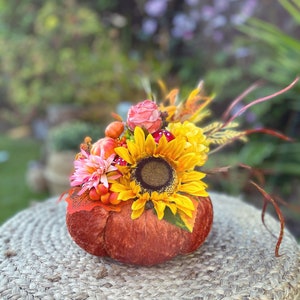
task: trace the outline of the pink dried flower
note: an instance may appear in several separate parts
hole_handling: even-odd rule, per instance
[[[117,167],[113,166],[112,163],[115,157],[115,154],[110,155],[106,160],[103,155],[95,155],[89,154],[83,150],[81,150],[81,157],[74,161],[74,166],[75,170],[73,174],[70,178],[70,182],[71,186],[81,186],[82,188],[78,194],[78,195],[82,195],[86,190],[89,190],[94,187],[95,189],[101,182],[107,189],[109,186],[108,181],[116,179],[121,176],[117,171]]]
[[[158,110],[158,106],[153,101],[149,100],[143,100],[145,101],[141,102],[136,105],[131,107],[128,112],[127,121],[128,126],[132,131],[137,126],[141,127],[145,129],[150,133],[152,133],[156,131],[161,128],[162,124],[162,120],[160,111]]]

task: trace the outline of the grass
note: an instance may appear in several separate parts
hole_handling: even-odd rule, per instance
[[[7,151],[9,155],[8,160],[0,163],[0,224],[21,210],[29,206],[32,201],[40,201],[47,198],[47,193],[35,193],[29,189],[26,183],[26,172],[29,161],[40,159],[42,144],[35,140],[30,138],[14,138],[4,135],[0,135],[0,151]]]

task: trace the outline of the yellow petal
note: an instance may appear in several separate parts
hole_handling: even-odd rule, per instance
[[[178,166],[180,170],[188,170],[192,169],[197,165],[198,159],[194,152],[190,152],[192,153],[187,153],[181,156],[178,160]]]
[[[178,207],[178,214],[180,215],[184,214],[190,218],[193,216],[193,211],[188,209],[184,207]]]
[[[172,140],[166,145],[165,152],[167,156],[171,159],[175,160],[181,157],[183,153],[186,142],[185,140],[175,138],[177,139]]]
[[[132,206],[132,210],[140,210],[142,207],[143,209],[147,201],[147,199],[143,198],[139,198],[139,199],[133,202]]]
[[[142,209],[137,210],[133,210],[131,214],[131,219],[136,219],[140,217],[144,211],[144,207],[140,208]]]
[[[164,209],[165,211],[166,203],[163,201],[156,201],[154,202],[153,202],[155,210],[157,214],[158,219],[161,220],[162,220],[162,219],[164,215]]]
[[[124,185],[119,183],[120,182],[114,181],[111,186],[110,189],[111,191],[115,192],[119,192],[127,189]]]
[[[137,147],[138,151],[138,155],[140,155],[144,152],[145,140],[145,135],[143,129],[137,126],[136,128],[135,126],[134,135],[135,143]]]
[[[155,154],[158,153],[158,154],[162,154],[162,150],[163,152],[165,148],[168,143],[167,139],[166,139],[165,135],[162,135],[156,148]]]
[[[131,141],[127,141],[128,152],[130,153],[130,157],[132,161],[137,159],[138,156],[139,158],[140,152],[139,147],[136,143]],[[131,164],[133,164],[132,162]]]
[[[185,172],[182,177],[182,182],[198,181],[202,179],[206,176],[206,174],[201,172],[195,171],[191,171],[189,172]]]
[[[188,215],[183,211],[179,209],[178,208],[178,213],[181,219],[190,232],[194,231],[193,230],[194,225],[197,214],[198,201],[196,200],[194,199],[196,198],[191,197],[191,199],[194,205],[195,209],[194,211],[193,211],[191,216]]]
[[[189,106],[190,104],[198,94],[199,94],[200,90],[201,89],[197,88],[193,90],[192,90],[188,97],[188,99],[186,101],[186,105]]]
[[[154,139],[152,135],[150,134],[149,134],[146,139],[145,144],[145,152],[150,155],[153,155],[155,152],[156,148],[156,144]]]
[[[119,200],[126,201],[132,199],[134,199],[136,196],[135,192],[134,194],[132,190],[126,190],[124,191],[119,192],[118,199]]]
[[[175,215],[177,212],[177,207],[175,203],[167,203],[166,206],[170,208],[171,212]]]
[[[181,192],[196,196],[201,196],[205,197],[209,195],[208,194],[205,189],[207,188],[207,186],[204,182],[200,181],[195,182],[194,180],[193,182],[191,182],[185,183],[180,185],[179,190]]]
[[[176,203],[177,207],[184,208],[185,208],[192,211],[193,210],[195,209],[192,200],[188,197],[184,195],[179,194],[175,194],[169,199],[172,201]]]
[[[118,155],[122,158],[127,162],[130,164],[132,164],[135,162],[132,159],[131,155],[129,153],[128,149],[124,147],[118,147],[114,149],[117,155]]]

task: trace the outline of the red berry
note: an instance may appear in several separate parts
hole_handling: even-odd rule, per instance
[[[127,165],[127,163],[124,159],[120,157],[116,157],[114,160],[114,161],[116,165],[125,166]]]
[[[163,129],[161,129],[157,131],[153,133],[152,134],[152,135],[156,143],[158,143],[162,136],[164,135],[166,138],[168,142],[174,139],[175,138],[173,134],[167,130]]]

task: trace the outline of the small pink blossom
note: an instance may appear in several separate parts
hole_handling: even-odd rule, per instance
[[[162,120],[160,111],[158,110],[158,106],[153,101],[149,100],[144,100],[144,101],[137,104],[138,105],[133,106],[129,109],[127,119],[127,123],[130,129],[133,130],[137,126],[144,128],[150,133],[152,133],[156,131],[161,128],[162,124]]]
[[[102,155],[95,155],[89,154],[83,150],[81,150],[81,157],[74,161],[74,166],[75,170],[73,174],[70,178],[70,182],[71,186],[81,186],[82,188],[78,194],[78,195],[82,195],[86,190],[89,190],[94,187],[95,189],[101,182],[107,189],[109,186],[108,181],[116,179],[122,175],[113,171],[117,171],[117,167],[113,166],[112,163],[115,157],[115,154],[110,155],[106,160]]]

